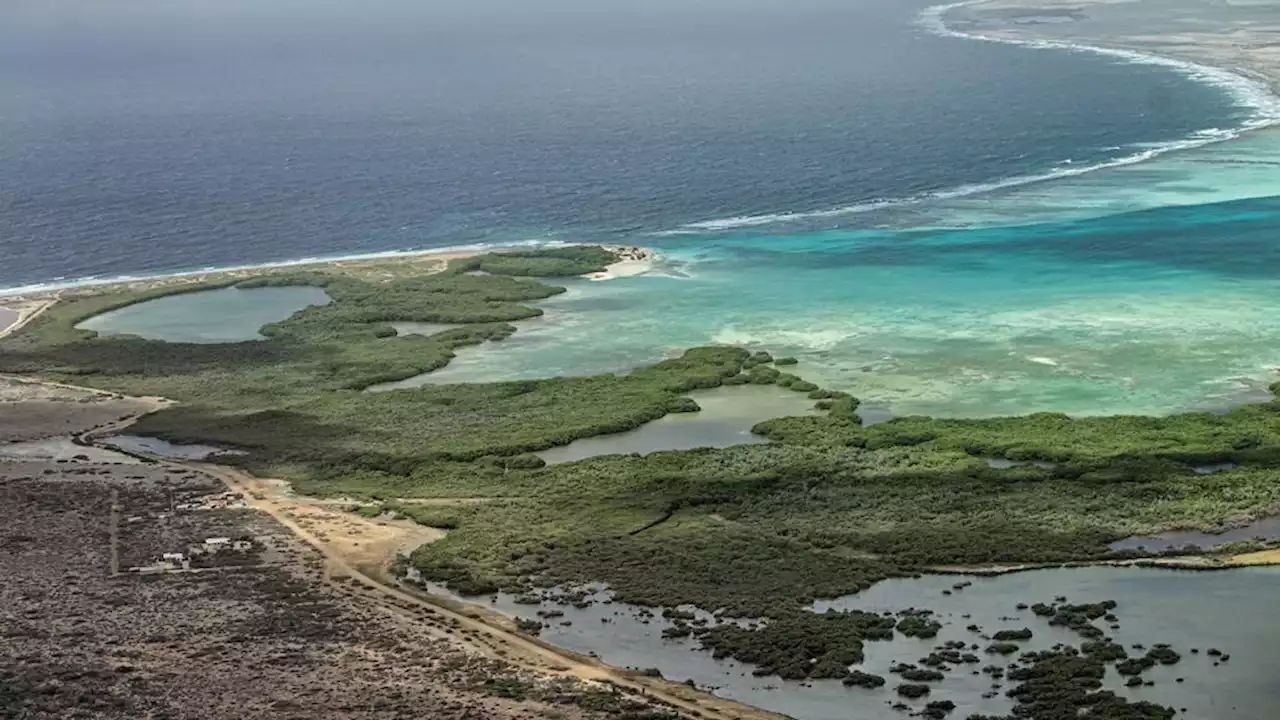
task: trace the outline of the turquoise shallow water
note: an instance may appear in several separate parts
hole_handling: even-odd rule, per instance
[[[658,237],[650,242],[668,258],[652,275],[601,282],[571,281],[569,294],[545,302],[547,317],[528,323],[501,347],[493,345],[460,356],[435,381],[480,380],[621,371],[681,347],[710,342],[737,343],[801,357],[806,376],[888,408],[894,415],[980,416],[1050,410],[1074,414],[1163,413],[1192,408],[1212,409],[1263,398],[1280,360],[1280,253],[1274,229],[1280,225],[1280,198],[1250,196],[1277,192],[1273,177],[1276,134],[1266,132],[1237,141],[989,197],[911,208],[912,220],[932,219],[924,229],[887,224],[859,229]],[[1029,221],[1007,224],[1021,212]]]
[[[1225,204],[1280,194],[1280,144],[1273,130],[1203,146],[1280,116],[1266,90],[1200,69],[1061,48],[1039,49],[975,41],[949,33],[924,2],[795,0],[624,3],[548,2],[533,9],[489,1],[320,3],[301,25],[287,2],[235,0],[220,3],[215,23],[196,5],[143,0],[134,7],[84,8],[93,37],[33,4],[0,28],[0,81],[23,96],[4,118],[0,186],[16,188],[0,217],[15,239],[0,267],[0,285],[45,287],[85,279],[468,244],[555,241],[651,244],[672,258],[672,274],[576,286],[503,346],[468,350],[432,382],[626,370],[676,348],[708,342],[743,342],[803,356],[817,380],[857,393],[886,412],[981,415],[1051,409],[1074,413],[1163,412],[1258,397],[1276,363],[1267,206]],[[264,318],[250,317],[224,328],[177,300],[167,321],[156,314],[115,330],[194,343],[254,339]]]

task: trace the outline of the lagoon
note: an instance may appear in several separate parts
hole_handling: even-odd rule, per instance
[[[632,453],[646,455],[653,452],[769,442],[766,438],[752,434],[751,428],[761,421],[773,418],[816,413],[814,402],[806,394],[771,385],[724,387],[690,394],[702,409],[695,413],[673,413],[626,432],[585,438],[537,453],[548,464],[568,462],[601,455]]]
[[[104,336],[131,335],[146,339],[170,342],[207,344],[252,341],[266,339],[259,331],[265,325],[283,320],[306,307],[329,304],[330,299],[321,288],[307,286],[290,287],[228,288],[171,295],[123,307],[92,317],[77,324],[77,329],[94,331]]]

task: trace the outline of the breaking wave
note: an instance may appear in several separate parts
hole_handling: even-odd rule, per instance
[[[437,247],[425,249],[382,251],[367,253],[312,257],[256,264],[229,266],[210,266],[194,269],[148,274],[129,274],[109,276],[95,276],[69,279],[59,278],[46,282],[4,288],[0,288],[0,297],[7,297],[45,293],[80,287],[106,285],[171,278],[192,277],[210,273],[294,267],[336,262],[386,259],[466,252],[481,252],[522,247],[555,247],[571,244],[563,241],[544,239],[536,239],[514,242],[496,242]]]
[[[657,234],[663,236],[715,233],[768,225],[811,222],[940,200],[948,200],[1075,176],[1105,169],[1137,164],[1168,153],[1182,151],[1237,138],[1242,133],[1280,123],[1280,99],[1262,82],[1224,69],[1132,50],[1046,40],[1024,40],[961,32],[947,26],[943,18],[948,11],[974,3],[968,1],[934,6],[922,10],[916,21],[919,26],[936,35],[1035,48],[1098,54],[1136,64],[1161,66],[1174,70],[1193,80],[1224,89],[1238,105],[1252,110],[1250,117],[1236,129],[1208,128],[1174,141],[1131,146],[1136,152],[1115,159],[1079,166],[1070,161],[1062,161],[1054,169],[1042,173],[1014,176],[989,182],[970,184],[910,196],[878,199],[828,209],[743,215],[689,223]]]

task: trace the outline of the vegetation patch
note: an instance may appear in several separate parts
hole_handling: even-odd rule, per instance
[[[756,666],[754,673],[758,675],[777,675],[785,679],[824,678],[853,678],[851,684],[874,682],[866,677],[850,675],[848,667],[863,661],[863,642],[869,640],[888,640],[893,638],[893,619],[870,613],[829,611],[821,614],[801,612],[771,621],[759,628],[751,629],[728,623],[709,629],[700,639],[703,647],[711,649],[715,657],[730,657]]]
[[[1007,693],[1018,702],[1012,717],[1028,717],[1040,720],[1075,720],[1081,716],[1101,720],[1169,720],[1176,715],[1174,709],[1144,701],[1134,702],[1101,688],[1105,670],[1104,661],[1081,654],[1076,648],[1065,647],[1028,656],[1028,666],[1012,669],[1007,676],[1019,684]],[[981,715],[971,715],[969,720],[1004,720]]]
[[[560,248],[478,256],[431,275],[275,271],[247,281],[204,283],[69,299],[0,344],[0,372],[28,374],[125,393],[171,397],[180,404],[143,419],[134,433],[249,451],[223,460],[293,482],[299,493],[374,501],[375,506],[450,531],[446,538],[416,550],[409,561],[426,576],[465,594],[605,582],[619,601],[655,606],[694,605],[726,615],[765,617],[804,626],[812,600],[856,593],[883,579],[925,572],[934,566],[1081,561],[1137,556],[1108,548],[1116,540],[1178,528],[1211,530],[1280,510],[1280,405],[1266,402],[1221,414],[1191,413],[1161,418],[1123,417],[1073,419],[1059,414],[973,420],[908,417],[863,428],[857,399],[778,370],[793,363],[753,348],[706,347],[623,374],[476,384],[435,384],[374,394],[363,389],[442,368],[460,347],[500,342],[561,288],[519,276],[553,277],[595,270],[613,261],[608,250]],[[828,410],[825,414],[765,421],[754,428],[775,443],[630,456],[615,455],[547,466],[531,453],[580,438],[632,429],[669,413],[694,411],[689,390],[744,383],[775,384],[807,394]],[[321,285],[333,300],[263,328],[263,341],[201,345],[98,336],[73,328],[84,317],[160,295],[228,285]],[[1109,608],[1056,603],[1033,606],[1033,612],[1096,642]],[[395,335],[389,323],[414,321],[461,325],[430,336]],[[901,633],[927,638],[935,621],[923,615],[889,619]],[[446,508],[400,503],[400,498],[485,498],[484,503]],[[1197,475],[1194,465],[1234,463],[1212,475]],[[987,459],[1042,463],[994,470]],[[790,667],[780,656],[768,668]]]
[[[560,248],[551,248],[523,251],[518,250],[488,253],[451,261],[449,269],[453,272],[469,273],[478,271],[498,275],[536,277],[566,277],[604,271],[607,267],[620,259],[616,253],[601,247],[583,246],[569,246]]]

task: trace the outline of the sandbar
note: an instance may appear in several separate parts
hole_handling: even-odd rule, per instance
[[[451,261],[483,254],[527,250],[526,246],[512,245],[459,250],[450,249],[379,253],[345,258],[305,260],[211,269],[123,279],[91,279],[35,289],[0,289],[5,305],[0,311],[0,336],[5,333],[6,324],[4,312],[16,310],[24,315],[22,308],[35,303],[45,303],[58,298],[68,298],[116,292],[138,292],[171,286],[210,282],[227,282],[283,272],[312,271],[320,270],[352,275],[370,281],[389,280],[444,271]],[[650,270],[658,256],[650,249],[635,246],[603,245],[621,258],[601,272],[587,275],[592,280],[605,280],[642,274]],[[18,322],[26,319],[25,314]]]

